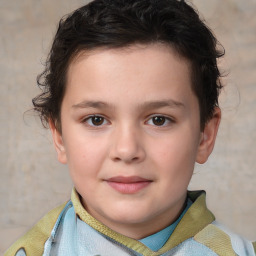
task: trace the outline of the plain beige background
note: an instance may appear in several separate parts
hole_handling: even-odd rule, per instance
[[[57,162],[49,131],[43,129],[38,119],[31,113],[23,113],[31,108],[31,99],[39,93],[35,80],[38,73],[44,69],[42,64],[45,59],[59,19],[62,16],[87,2],[80,0],[39,0],[0,0],[0,80],[1,92],[0,96],[1,108],[0,120],[1,124],[0,163],[1,168],[0,175],[1,184],[0,189],[0,254],[19,236],[35,223],[45,213],[52,208],[68,199],[72,187],[66,167]],[[256,240],[256,180],[255,176],[256,156],[256,19],[256,0],[193,0],[199,10],[226,49],[226,56],[219,65],[230,74],[224,79],[226,86],[220,98],[223,113],[223,117],[215,149],[207,164],[197,167],[189,189],[206,189],[208,197],[208,207],[212,209],[219,221],[241,234],[252,240]]]

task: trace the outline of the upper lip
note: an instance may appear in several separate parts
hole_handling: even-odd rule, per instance
[[[106,180],[106,181],[110,182],[123,183],[128,183],[145,182],[150,182],[153,181],[145,178],[143,178],[139,176],[127,176],[129,177],[121,176],[114,176],[116,177],[112,177]]]

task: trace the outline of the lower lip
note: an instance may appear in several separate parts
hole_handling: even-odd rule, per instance
[[[132,194],[136,193],[150,185],[151,181],[144,181],[131,183],[127,183],[113,182],[108,181],[108,183],[112,188],[121,193],[126,194]]]

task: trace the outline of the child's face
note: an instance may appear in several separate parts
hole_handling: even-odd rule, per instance
[[[72,62],[68,71],[67,88],[63,101],[61,111],[62,134],[61,135],[51,126],[60,163],[68,163],[71,176],[75,186],[82,198],[83,204],[90,214],[114,230],[134,238],[140,238],[154,232],[168,225],[175,219],[182,209],[186,197],[187,187],[192,175],[195,161],[204,162],[210,153],[205,153],[203,134],[200,129],[199,103],[191,88],[191,79],[189,63],[184,59],[175,55],[173,50],[165,46],[156,44],[148,46],[134,46],[129,49],[99,50],[82,55]],[[129,230],[133,228],[138,231],[135,236]]]

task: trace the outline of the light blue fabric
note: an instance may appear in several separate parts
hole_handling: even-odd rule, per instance
[[[17,256],[26,256],[26,254],[24,250],[22,249],[21,249],[14,255]]]
[[[61,218],[61,225],[59,225],[59,231],[56,233],[54,241],[48,254],[44,254],[44,256],[57,256],[55,255],[64,256],[93,256],[97,255],[116,256],[126,256],[133,255],[140,256],[139,254],[135,254],[130,250],[128,248],[113,241],[110,238],[106,237],[100,233],[78,218],[75,213],[72,206],[65,214],[65,218]]]
[[[218,256],[217,254],[210,249],[204,245],[195,241],[193,238],[192,238],[185,240],[185,241],[177,246],[171,250],[162,255],[163,256]],[[241,255],[239,256],[243,256],[245,255]]]
[[[103,235],[78,218],[75,213],[73,207],[69,208],[65,214],[65,218],[61,218],[61,225],[59,225],[60,231],[56,232],[55,240],[52,244],[52,249],[46,256],[85,256],[83,255],[93,256],[97,255],[104,256],[140,256],[142,255],[132,250],[108,237]],[[162,255],[167,256],[213,256],[217,256],[217,254],[207,247],[197,242],[193,239],[188,239],[176,247]]]
[[[58,218],[51,233],[51,235],[46,242],[44,247],[44,251],[43,256],[47,256],[50,255],[50,251],[52,250],[52,245],[55,241],[56,240],[57,232],[58,232],[62,229],[62,225],[64,220],[65,217],[66,219],[66,214],[65,214],[73,205],[71,201],[71,199],[65,206],[58,217]]]
[[[65,214],[64,218],[60,218],[60,222],[58,226],[59,230],[54,233],[54,239],[52,242],[52,247],[48,254],[44,254],[44,256],[56,255],[65,256],[81,256],[88,255],[93,256],[97,255],[104,256],[132,256],[140,256],[142,255],[128,248],[123,245],[118,243],[110,238],[103,235],[78,218],[75,213],[73,207],[72,207],[62,214]],[[163,255],[168,256],[188,256],[216,256],[218,255],[205,246],[197,242],[192,239],[189,239],[179,245]]]
[[[162,230],[152,235],[147,237],[140,240],[139,241],[141,242],[152,250],[155,251],[157,251],[162,248],[169,238],[180,221],[193,202],[189,199],[187,201],[186,207],[182,213],[176,221],[169,226]]]
[[[50,238],[46,241],[43,256],[99,256],[142,256],[137,252],[132,250],[114,240],[109,237],[104,235],[97,231],[81,220],[77,216],[74,210],[73,204],[70,201],[65,207],[59,216],[51,234]],[[161,255],[164,256],[216,256],[218,255],[206,246],[196,241],[192,238],[190,238],[181,243],[174,248]],[[178,223],[193,202],[189,201],[186,208],[177,221],[165,229],[147,238],[145,244],[154,249],[162,247],[169,237]],[[239,256],[255,256],[254,250],[251,243],[232,233],[230,233],[215,221],[211,224],[215,225],[225,231],[231,238],[233,248]],[[26,256],[25,250],[21,249],[14,256]],[[150,244],[154,240],[158,240],[155,245]]]

